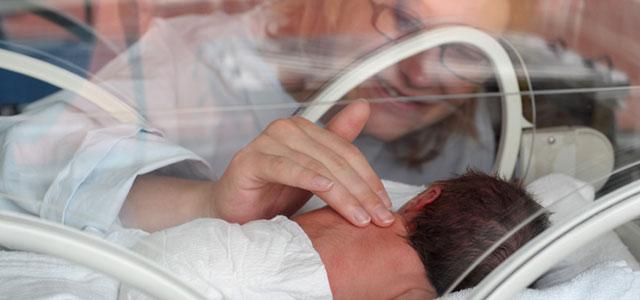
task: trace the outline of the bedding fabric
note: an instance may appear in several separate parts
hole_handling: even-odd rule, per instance
[[[599,300],[604,299],[633,300],[640,299],[640,272],[634,271],[623,261],[616,262],[606,262],[594,266],[570,280],[552,287],[540,289],[526,289],[515,296],[513,300],[545,300],[549,299],[564,300]],[[440,297],[439,300],[450,300],[467,299],[471,296],[472,290],[468,289]]]
[[[119,284],[117,280],[86,267],[58,258],[47,255],[29,252],[28,251],[0,251],[0,300],[37,299],[60,300],[82,300],[86,299],[99,300],[117,300]],[[146,236],[145,232],[139,230],[123,229],[118,229],[104,237],[108,241],[123,247],[130,247]]]

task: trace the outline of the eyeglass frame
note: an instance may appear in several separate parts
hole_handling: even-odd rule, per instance
[[[378,0],[369,0],[373,10],[373,13],[371,19],[371,26],[381,35],[386,38],[388,42],[403,38],[407,36],[425,29],[429,27],[424,22],[417,17],[409,14],[398,8],[382,3]],[[379,21],[380,17],[385,10],[391,10],[396,19],[399,14],[403,20],[409,20],[409,23],[414,24],[414,27],[401,34],[396,37],[393,37],[386,33],[385,33],[383,29],[379,28]],[[489,74],[484,80],[475,80],[459,74],[451,69],[445,62],[445,54],[447,49],[455,48],[455,47],[460,45],[442,45],[438,47],[440,49],[439,56],[439,63],[448,71],[460,80],[477,85],[483,85],[492,77]],[[481,53],[479,55],[486,58],[486,56]],[[472,47],[468,49],[475,51]],[[438,24],[442,26],[446,24]]]

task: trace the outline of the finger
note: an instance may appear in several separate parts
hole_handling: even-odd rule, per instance
[[[351,142],[360,134],[369,118],[370,112],[369,103],[364,100],[357,100],[347,106],[336,114],[326,125],[326,129],[334,133],[348,141]]]
[[[347,188],[334,178],[332,173],[321,163],[313,158],[303,153],[294,150],[288,147],[267,135],[263,135],[256,139],[252,144],[253,147],[259,149],[269,157],[281,156],[289,159],[295,162],[300,166],[313,171],[332,180],[331,190],[326,192],[319,190],[313,192],[321,199],[340,214],[356,226],[363,226],[368,224],[371,220],[369,213],[363,209],[361,204],[351,193]],[[287,166],[278,162],[273,165],[263,165],[260,169],[264,172],[261,176],[262,180],[293,186],[309,190],[304,183],[296,181],[297,177],[305,175],[296,175],[298,166]],[[282,176],[283,173],[292,173],[292,177],[286,176]]]
[[[328,122],[326,129],[341,137],[347,141],[352,142],[361,132],[366,124],[370,115],[370,105],[365,99],[360,99],[345,107]],[[383,200],[386,207],[391,209],[392,203],[388,194],[384,188],[380,179],[363,156],[359,156],[363,159],[357,159],[357,164],[361,167],[356,167],[357,170],[361,170],[360,174],[370,186]]]
[[[338,183],[346,188],[348,192],[356,198],[359,206],[363,207],[369,214],[377,225],[382,226],[389,226],[395,219],[389,210],[385,207],[385,203],[369,186],[352,167],[348,160],[353,156],[362,156],[358,153],[350,153],[345,158],[316,140],[307,134],[291,119],[286,122],[275,122],[266,129],[265,134],[272,137],[295,151],[303,153],[317,160],[330,171],[331,175],[336,178]],[[329,203],[335,210],[341,211],[340,202]],[[344,141],[341,141],[353,149],[356,149],[352,145]],[[322,131],[329,132],[318,127],[316,128]],[[304,122],[315,125],[305,120]],[[302,118],[293,118],[303,120]],[[338,139],[334,135],[334,139]]]
[[[335,183],[330,179],[311,169],[305,167],[287,157],[264,154],[256,161],[259,171],[257,175],[261,180],[268,182],[272,182],[295,187],[312,191],[340,214],[356,226],[365,226],[371,222],[371,218],[367,212],[360,206],[358,200],[346,190],[344,186]]]
[[[347,160],[351,166],[388,209],[392,204],[381,180],[359,149],[349,142],[340,139],[336,134],[321,128],[303,118],[293,118],[293,121],[306,133],[315,139],[320,143],[333,150],[339,155]]]
[[[326,203],[339,214],[355,226],[363,227],[368,225],[372,220],[370,214],[365,210],[357,199],[341,184],[336,184],[327,192],[316,193],[316,195]]]
[[[307,190],[316,193],[325,192],[330,190],[334,184],[333,180],[321,174],[317,171],[306,167],[287,157],[267,154],[260,154],[260,157],[254,158],[254,165],[257,170],[256,176],[261,180],[267,182],[271,182],[299,188]]]
[[[330,171],[319,161],[310,156],[292,149],[287,146],[283,143],[264,133],[253,141],[250,146],[253,150],[254,153],[260,153],[275,156],[280,156],[285,157],[293,161],[306,168],[314,171],[329,179],[333,179],[333,176]]]

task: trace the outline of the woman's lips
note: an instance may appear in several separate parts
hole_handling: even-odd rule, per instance
[[[406,100],[402,99],[404,97],[411,97],[413,96],[408,96],[401,93],[396,89],[381,79],[378,79],[376,82],[375,90],[381,97],[379,97],[381,101],[375,103],[381,105],[382,105],[391,109],[395,111],[403,113],[412,112],[418,112],[423,110],[429,107],[431,105],[429,103]]]

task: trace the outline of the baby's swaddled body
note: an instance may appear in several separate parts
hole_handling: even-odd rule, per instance
[[[217,219],[199,219],[183,225],[154,233],[136,245],[133,249],[144,256],[153,260],[182,279],[204,295],[208,299],[331,299],[331,292],[326,271],[319,255],[303,230],[294,222],[281,215],[269,220],[258,220],[243,225],[233,224]],[[150,299],[149,297],[123,284],[120,291],[120,299]]]

